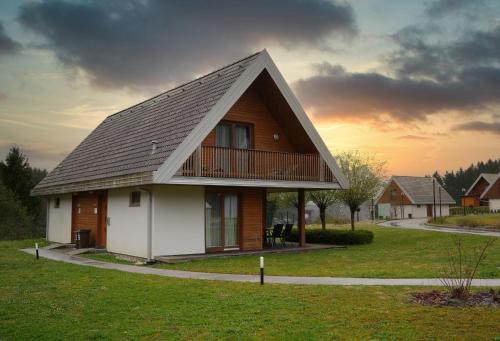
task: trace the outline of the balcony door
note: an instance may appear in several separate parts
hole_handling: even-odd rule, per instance
[[[252,149],[252,126],[248,124],[222,121],[218,126],[217,124],[216,131],[215,145],[224,149],[214,151],[216,152],[215,158],[218,171],[220,172],[222,177],[234,177],[242,173],[248,173],[249,169],[249,160],[250,154],[245,150]]]
[[[237,193],[221,193],[209,192],[206,194],[205,215],[205,228],[206,252],[214,252],[235,249],[239,249],[239,202]]]

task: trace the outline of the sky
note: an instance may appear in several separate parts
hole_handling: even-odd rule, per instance
[[[184,0],[36,1],[6,1],[0,2],[0,157],[4,157],[12,145],[18,145],[29,158],[31,165],[51,170],[89,134],[106,116],[254,52],[267,49],[332,153],[355,150],[387,162],[388,175],[427,175],[436,171],[454,170],[482,160],[500,158],[500,1],[474,0],[430,0],[426,1],[370,0],[333,1],[321,0],[251,0]]]

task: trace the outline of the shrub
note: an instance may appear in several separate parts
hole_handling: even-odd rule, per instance
[[[485,214],[490,213],[490,210],[488,206],[479,206],[477,207],[465,207],[465,213],[466,215],[471,214]],[[464,208],[462,207],[451,207],[450,210],[450,215],[463,215],[464,213]]]
[[[307,243],[318,244],[352,245],[361,244],[370,244],[373,240],[373,232],[365,230],[358,230],[352,231],[352,230],[312,229],[306,229],[306,239]],[[299,238],[298,233],[298,229],[293,229],[289,239],[289,241],[298,242]]]
[[[427,221],[430,223],[437,224],[443,224],[447,223],[446,218],[447,217],[436,217],[435,218],[431,218]]]

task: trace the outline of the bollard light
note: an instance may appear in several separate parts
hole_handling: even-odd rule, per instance
[[[262,286],[264,283],[264,258],[262,255],[260,258],[260,280]]]
[[[38,243],[35,243],[36,254],[36,258],[38,261],[39,257],[39,250]]]

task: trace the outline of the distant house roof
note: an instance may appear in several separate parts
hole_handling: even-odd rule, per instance
[[[481,173],[478,177],[470,187],[465,194],[465,195],[469,195],[470,193],[481,179],[484,179],[488,184],[488,185],[483,192],[482,192],[480,197],[481,197],[486,193],[489,188],[496,180],[500,174],[488,173]]]
[[[249,56],[197,79],[177,87],[129,108],[109,116],[93,131],[52,171],[33,189],[32,194],[39,195],[106,188],[152,183],[167,183],[201,141],[263,70],[267,70],[283,94],[293,111],[338,181],[337,185],[341,188],[346,188],[348,184],[329,151],[272,61],[266,50]],[[155,151],[151,148],[154,140]]]
[[[489,185],[487,186],[483,192],[480,197],[481,199],[486,198],[486,197],[490,190],[496,183],[500,181],[500,173],[496,174],[487,174],[490,176],[488,181]]]
[[[401,176],[393,176],[391,179],[397,184],[413,204],[431,204],[434,202],[433,187],[433,178],[429,177]],[[441,203],[446,204],[455,204],[456,202],[442,186],[435,180],[435,193],[436,203],[439,203],[439,188],[441,188]]]

